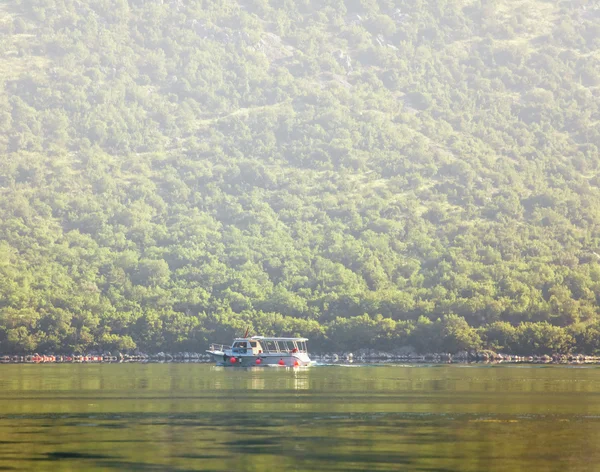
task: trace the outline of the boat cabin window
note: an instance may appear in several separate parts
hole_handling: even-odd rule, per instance
[[[232,348],[233,352],[242,353],[247,353],[247,346],[248,348],[246,341],[238,341],[233,344]]]
[[[306,353],[307,349],[306,342],[289,339],[260,339],[262,340],[235,341],[232,346],[234,352],[248,353],[247,352],[256,354],[265,353],[295,353],[299,352]]]
[[[260,343],[253,341],[250,342],[251,347],[266,353],[279,353],[284,352],[295,353],[299,352],[306,353],[307,349],[306,342],[303,341],[276,339],[264,339],[260,341]]]

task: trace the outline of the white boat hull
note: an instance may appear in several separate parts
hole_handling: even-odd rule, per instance
[[[260,354],[256,355],[250,354],[230,355],[224,352],[206,351],[212,355],[213,359],[218,366],[260,367],[265,366],[300,367],[312,365],[312,362],[306,353],[281,353],[276,355],[272,354]]]

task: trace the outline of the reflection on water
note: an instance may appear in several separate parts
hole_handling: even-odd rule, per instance
[[[284,368],[277,366],[271,367],[235,367],[234,371],[246,371],[245,375],[236,379],[238,381],[237,386],[231,384],[229,377],[215,381],[213,388],[217,390],[228,390],[232,389],[243,390],[264,390],[268,388],[301,390],[305,390],[309,389],[308,374],[310,367]],[[272,382],[267,384],[266,379],[269,378],[264,375],[265,369],[274,369],[279,372],[283,372],[287,371],[287,375],[279,376],[278,381],[275,387]],[[232,367],[211,366],[211,371],[216,372],[227,372],[232,370]]]
[[[302,369],[261,368],[239,369],[193,364],[129,365],[0,365],[0,470],[15,470],[266,471],[282,469],[296,471],[381,471],[404,470],[435,471],[524,471],[541,470],[560,471],[593,470],[600,456],[600,368],[481,366],[325,366]]]

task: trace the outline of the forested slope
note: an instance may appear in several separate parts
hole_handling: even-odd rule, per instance
[[[592,353],[600,351],[600,168],[600,6],[588,1],[494,0],[226,0],[7,0],[0,5],[0,268],[0,351],[199,350],[210,340],[226,342],[250,325],[256,334],[308,335],[316,346],[336,348],[415,346],[418,350],[447,351],[483,347],[525,353],[577,350]]]

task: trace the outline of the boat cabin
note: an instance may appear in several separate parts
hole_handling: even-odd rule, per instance
[[[234,340],[231,350],[233,354],[249,355],[270,354],[293,353],[307,353],[306,338],[270,338],[259,336],[249,338],[238,338]]]

